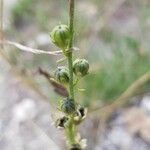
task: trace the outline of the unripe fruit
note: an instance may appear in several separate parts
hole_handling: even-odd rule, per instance
[[[61,101],[61,106],[60,107],[63,112],[69,115],[70,114],[74,113],[76,108],[74,101],[68,98],[66,98]]]
[[[69,72],[67,68],[63,66],[59,67],[55,70],[55,79],[59,82],[63,84],[65,84],[69,83]]]
[[[67,48],[70,36],[70,32],[68,26],[66,25],[59,25],[55,27],[50,34],[51,39],[54,44],[63,50],[65,50]]]
[[[76,59],[73,63],[73,68],[74,74],[80,77],[82,77],[88,74],[89,68],[89,64],[87,60],[83,59]]]

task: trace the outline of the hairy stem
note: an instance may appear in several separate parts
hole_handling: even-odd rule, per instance
[[[75,138],[75,125],[73,123],[73,116],[72,115],[68,118],[70,119],[65,130],[66,135],[69,145],[75,144],[76,143]]]
[[[72,60],[73,62],[72,50],[71,50],[73,46],[74,32],[74,4],[75,4],[74,0],[69,0],[69,22],[70,36],[70,40],[68,46],[68,52],[67,56],[68,62],[68,66],[70,79],[69,84],[69,94],[70,100],[74,101],[75,102],[74,96],[74,92],[73,77],[73,64]],[[74,116],[73,114],[69,116],[70,120],[70,121],[67,128],[66,129],[66,136],[70,145],[71,145],[76,143],[75,138],[75,131],[76,133],[75,128],[74,122],[73,120]]]
[[[69,50],[68,54],[67,58],[68,56],[68,65],[70,77],[69,88],[69,94],[71,99],[74,100],[74,93],[73,78],[73,69],[72,56],[72,52],[71,50],[73,45],[74,33],[74,0],[69,0],[69,23],[70,35],[70,39],[68,47]]]

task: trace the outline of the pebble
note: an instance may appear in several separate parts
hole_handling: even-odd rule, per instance
[[[150,113],[150,96],[147,96],[143,97],[141,104],[142,109]]]
[[[13,116],[16,121],[20,123],[20,122],[24,122],[29,119],[33,119],[36,114],[36,105],[34,101],[32,99],[26,98],[27,99],[23,99],[20,103],[16,104],[16,105],[13,109]]]

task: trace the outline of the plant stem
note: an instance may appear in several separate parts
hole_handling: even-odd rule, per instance
[[[72,60],[73,62],[72,50],[71,50],[73,46],[74,32],[74,4],[75,4],[74,0],[69,0],[69,22],[70,36],[70,40],[68,46],[68,52],[67,56],[68,62],[68,66],[70,79],[69,84],[69,98],[73,101],[75,102],[74,96],[74,92],[73,77],[73,64]],[[66,136],[70,145],[74,144],[76,143],[75,138],[75,125],[73,120],[74,118],[74,114],[73,114],[69,116],[70,121],[67,128],[65,129],[66,131]]]
[[[67,58],[68,58],[68,65],[70,78],[69,87],[69,95],[72,100],[74,100],[74,93],[73,78],[73,69],[72,56],[72,52],[71,50],[73,45],[74,33],[74,0],[69,0],[69,23],[70,35],[70,39],[68,47],[69,50]]]
[[[70,119],[66,128],[65,129],[66,136],[70,145],[75,144],[76,143],[75,138],[75,125],[73,124],[73,120],[74,116],[72,115],[70,115],[69,119]]]

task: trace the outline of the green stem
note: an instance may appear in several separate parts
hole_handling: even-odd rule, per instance
[[[66,136],[68,140],[70,146],[71,145],[76,143],[75,138],[75,125],[73,124],[73,120],[74,116],[70,116],[69,119],[70,119],[68,123],[66,128],[65,129]]]
[[[70,40],[68,46],[68,52],[67,56],[68,62],[68,66],[70,78],[69,85],[69,95],[70,99],[74,101],[75,103],[74,94],[74,86],[73,79],[74,81],[73,76],[73,61],[72,50],[71,50],[73,46],[74,32],[74,4],[75,4],[74,0],[69,0],[69,22],[70,36]],[[76,143],[75,138],[76,135],[74,134],[76,133],[75,129],[75,125],[73,120],[74,118],[74,114],[73,114],[69,116],[70,121],[67,128],[65,129],[66,131],[66,136],[68,140],[70,145],[74,144]]]
[[[69,93],[70,99],[74,101],[74,91],[73,78],[73,73],[72,60],[72,53],[69,53],[68,56],[68,65],[70,78],[69,85]]]
[[[69,9],[70,7],[69,12],[69,23],[70,35],[70,39],[68,47],[69,50],[67,58],[68,58],[68,65],[70,77],[69,88],[69,94],[71,99],[74,100],[74,93],[73,78],[73,69],[72,56],[72,52],[71,50],[73,46],[74,32],[74,2],[75,4],[74,0],[69,0]]]

